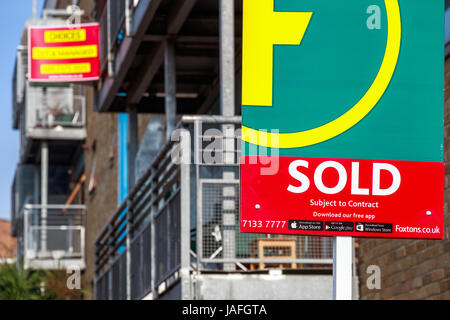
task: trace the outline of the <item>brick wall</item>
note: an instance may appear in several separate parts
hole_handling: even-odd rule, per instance
[[[93,93],[90,89],[87,99],[91,102],[87,109],[87,138],[85,146],[85,170],[86,176],[85,191],[85,196],[87,209],[85,238],[86,242],[86,269],[84,277],[84,288],[88,291],[86,297],[87,299],[93,298],[94,258],[95,241],[118,207],[118,115],[110,113],[102,113],[94,112],[93,103]],[[142,140],[149,117],[148,115],[139,115],[138,120],[138,131],[139,142]],[[90,189],[90,184],[95,177],[96,185],[94,190]],[[95,158],[95,175],[93,172]]]
[[[16,252],[16,239],[12,237],[11,236],[11,225],[10,221],[0,220],[0,260],[2,259],[15,258]]]
[[[449,186],[450,168],[450,57],[445,63],[445,146],[446,178],[445,201],[444,232],[444,241],[396,240],[369,239],[359,240],[357,244],[357,258],[360,283],[360,299],[450,299],[450,216],[448,209],[450,202],[450,190]],[[369,276],[366,272],[369,265],[378,265],[381,269],[381,290],[368,290],[366,283]]]
[[[85,146],[85,170],[86,176],[85,191],[86,206],[87,206],[85,243],[86,257],[86,269],[84,279],[85,283],[83,287],[89,291],[86,298],[90,298],[93,291],[94,246],[96,238],[107,222],[117,209],[117,183],[118,179],[117,138],[117,126],[118,118],[116,114],[106,114],[94,112],[94,107],[90,105],[87,112],[87,138]],[[94,190],[90,189],[90,185],[95,177],[96,185]],[[89,101],[93,101],[92,92],[91,90],[88,96]],[[95,174],[94,171],[94,159],[95,161]]]

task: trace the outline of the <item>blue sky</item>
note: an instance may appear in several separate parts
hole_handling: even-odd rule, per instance
[[[10,219],[11,193],[11,187],[18,158],[19,140],[19,136],[17,131],[12,130],[12,114],[11,93],[12,75],[14,66],[16,49],[19,44],[20,39],[26,20],[31,17],[32,9],[32,0],[17,0],[13,1],[9,1],[6,10],[2,10],[0,14],[0,30],[2,30],[0,57],[0,104],[3,111],[0,121],[0,144],[1,148],[0,165],[0,219]],[[39,12],[43,5],[43,0],[38,0],[38,4]]]

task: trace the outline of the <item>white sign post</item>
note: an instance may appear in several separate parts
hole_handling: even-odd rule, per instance
[[[353,237],[346,237],[336,236],[333,241],[333,300],[352,300],[353,277],[352,273],[353,267]]]

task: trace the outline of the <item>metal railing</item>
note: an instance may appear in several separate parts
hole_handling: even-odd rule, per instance
[[[27,130],[40,128],[51,129],[58,127],[65,128],[84,128],[86,123],[86,97],[82,95],[73,95],[73,88],[58,89],[63,90],[52,95],[48,92],[45,94],[30,91],[29,100],[27,108],[26,125]]]
[[[182,284],[182,297],[190,299],[189,292],[184,295],[183,286],[189,287],[192,280],[190,272],[243,272],[260,271],[274,268],[295,270],[325,268],[332,268],[332,240],[328,238],[250,234],[239,233],[240,183],[239,179],[240,139],[239,132],[232,136],[220,134],[225,130],[240,128],[240,117],[198,116],[184,116],[178,126],[175,136],[181,139],[167,143],[153,162],[150,168],[117,211],[98,237],[95,250],[95,299],[140,299],[151,294],[155,300],[175,284]]]
[[[121,42],[125,36],[129,31],[126,30],[126,24],[127,9],[132,11],[134,6],[134,1],[128,0],[109,0],[106,4],[105,8],[100,19],[100,51],[101,71],[103,72],[108,65],[110,65],[108,69],[111,69],[111,65],[113,61],[115,53],[120,45]]]
[[[142,298],[145,294],[152,291],[163,280],[169,276],[172,271],[180,268],[180,207],[180,182],[181,166],[172,161],[171,154],[177,146],[174,142],[170,142],[162,150],[150,168],[130,194],[125,202],[121,205],[96,241],[95,255],[96,299],[103,299],[130,298],[137,299]],[[124,261],[129,263],[128,267],[124,270],[123,266]],[[124,281],[130,285],[127,291]]]
[[[85,229],[84,225],[86,209],[84,205],[48,205],[44,206],[40,205],[25,205],[19,223],[20,228],[19,235],[22,247],[18,250],[21,254],[20,258],[23,260],[24,267],[34,269],[62,268],[69,260],[72,265],[75,260],[77,265],[84,266],[85,256]]]
[[[25,47],[21,46],[17,50],[16,59],[16,63],[15,68],[13,72],[12,95],[12,99],[13,111],[12,113],[13,117],[13,126],[18,129],[20,118],[20,113],[23,112],[25,101],[25,88],[27,68],[27,51]]]

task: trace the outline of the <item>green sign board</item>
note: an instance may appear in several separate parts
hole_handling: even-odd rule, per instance
[[[280,134],[293,133],[304,133],[279,138],[281,156],[343,157],[348,158],[432,161],[443,161],[443,79],[444,1],[398,0],[351,0],[341,1],[319,0],[245,0],[243,9],[261,11],[268,15],[280,13],[279,20],[288,20],[281,28],[266,19],[244,27],[243,92],[243,116],[244,136],[251,142],[256,142],[254,133],[244,129],[279,130]],[[277,44],[276,35],[272,45],[254,46],[253,42],[266,37],[266,31],[260,24],[278,32],[281,43],[284,39],[283,33],[290,31],[294,36],[291,44]],[[361,102],[367,102],[357,116],[348,117],[343,125],[330,128],[329,134],[321,138],[321,132],[312,132],[337,120],[356,109]],[[273,63],[261,66],[261,57],[264,50],[273,54]],[[272,72],[268,77],[261,72],[270,67]],[[289,15],[293,15],[294,22],[289,26]],[[255,38],[253,27],[261,32]],[[307,25],[304,33],[302,24]]]
[[[296,220],[322,222],[322,229],[313,224],[321,234],[334,235],[326,232],[327,219],[316,219],[315,201],[320,196],[325,203],[363,203],[372,205],[353,212],[343,207],[328,208],[331,217],[341,216],[338,220],[348,225],[338,227],[353,236],[358,223],[381,222],[382,237],[442,238],[442,229],[431,237],[419,232],[400,232],[402,225],[414,221],[418,226],[441,227],[443,210],[444,94],[444,1],[438,0],[243,0],[243,76],[242,99],[243,131],[242,204],[241,230],[245,232],[302,233],[288,226],[303,226]],[[261,174],[255,156],[277,157],[278,169],[271,174]],[[372,221],[356,219],[369,212]],[[416,197],[417,203],[407,203],[407,197]],[[268,221],[282,221],[275,229]],[[361,231],[360,236],[372,236]],[[420,201],[426,194],[429,200]]]

